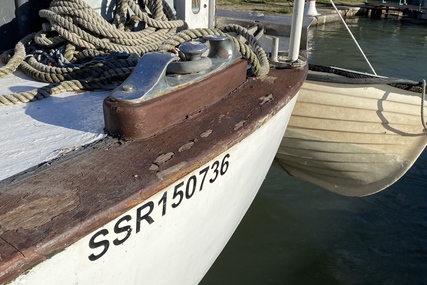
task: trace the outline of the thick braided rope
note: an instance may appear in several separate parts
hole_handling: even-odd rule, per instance
[[[27,74],[41,82],[56,83],[67,80],[91,78],[96,78],[106,72],[114,72],[114,70],[127,70],[134,67],[137,63],[136,59],[131,60],[120,59],[113,61],[107,61],[94,63],[90,62],[81,66],[73,68],[63,68],[46,66],[37,62],[30,64],[23,61],[21,68]],[[33,67],[39,65],[41,65],[40,69],[36,69]],[[28,61],[35,61],[33,58]]]
[[[97,78],[93,78],[85,80],[81,79],[79,80],[71,80],[53,83],[43,87],[23,92],[4,95],[0,95],[0,106],[6,106],[38,100],[57,94],[68,92],[83,90],[90,90],[104,88],[107,86],[112,86],[111,89],[120,84],[129,76],[133,69],[123,70],[122,68],[121,71],[113,70],[104,71],[104,73],[109,73]]]
[[[47,66],[38,62],[33,58],[29,58],[27,62],[22,60],[25,56],[25,46],[34,39],[38,43],[50,47],[61,43],[68,42],[65,57],[69,60],[80,58],[92,58],[96,56],[107,54],[112,51],[123,51],[140,54],[156,50],[163,51],[169,51],[183,42],[209,35],[224,35],[228,33],[236,33],[244,37],[252,48],[232,37],[234,43],[242,54],[251,63],[254,74],[258,76],[267,74],[269,69],[268,61],[264,51],[254,37],[245,29],[236,25],[230,25],[216,29],[198,29],[188,30],[175,34],[176,27],[183,25],[183,21],[171,21],[175,16],[164,0],[142,0],[154,17],[150,18],[146,12],[141,11],[134,1],[128,0],[118,1],[116,14],[114,22],[116,26],[109,23],[96,13],[82,0],[53,0],[49,10],[40,10],[40,16],[48,18],[52,26],[61,36],[47,38],[46,33],[41,32],[27,36],[18,43],[14,53],[10,51],[2,57],[7,63],[11,62],[9,69],[14,71],[12,64],[18,65],[23,72],[40,81],[52,83],[45,87],[25,92],[0,96],[0,106],[27,102],[43,98],[66,91],[89,90],[105,87],[110,81],[118,83],[126,78],[131,72],[136,62],[121,60],[95,65],[91,64],[65,68]],[[128,8],[132,9],[137,17],[150,26],[140,32],[126,32],[125,25],[127,21],[126,12]],[[77,53],[77,48],[85,48]]]
[[[124,1],[118,1],[117,3],[115,16],[114,17],[113,25],[117,27],[118,30],[123,31],[125,28],[126,18],[126,14],[128,6],[128,2]]]
[[[11,105],[21,103],[25,103],[39,99],[42,99],[50,96],[56,94],[69,91],[77,91],[82,89],[83,85],[77,80],[71,82],[63,81],[65,82],[51,84],[47,86],[23,92],[4,95],[0,95],[0,106]]]
[[[3,54],[2,59],[6,65],[0,69],[0,77],[5,76],[15,71],[22,62],[25,57],[25,45],[34,39],[39,44],[49,47],[65,42],[67,40],[76,46],[82,48],[104,50],[104,52],[119,51],[125,51],[131,53],[145,54],[146,52],[157,50],[159,44],[175,32],[176,27],[183,26],[183,21],[175,21],[170,24],[161,25],[159,24],[155,27],[150,27],[139,32],[123,32],[104,20],[101,16],[96,13],[82,0],[54,0],[51,4],[50,10],[41,10],[40,15],[49,19],[53,28],[60,32],[61,37],[47,38],[45,32],[40,32],[35,35],[31,34],[20,41],[15,48],[14,54],[9,51]],[[162,8],[164,4],[161,0],[154,0],[150,1],[146,0],[145,3],[150,7],[156,7],[156,18],[166,18]],[[124,9],[128,7],[128,2],[133,3],[131,6],[138,15],[143,13],[133,1],[121,0],[118,6]],[[71,20],[74,15],[76,22],[82,23],[84,28],[89,30],[92,29],[98,32],[99,39],[90,33],[76,26]],[[166,4],[165,12],[171,13],[170,7]],[[64,16],[55,13],[54,11],[69,13]],[[149,19],[148,14],[145,12],[145,18]],[[110,36],[110,40],[101,39]],[[117,37],[119,43],[113,42]],[[126,13],[120,10],[118,14]],[[119,44],[121,41],[123,45]]]
[[[1,67],[0,70],[0,78],[8,75],[16,71],[16,70],[21,63],[24,59],[26,55],[25,48],[25,46],[29,44],[32,40],[35,34],[30,34],[19,41],[15,47],[14,53],[14,55],[12,51],[5,51],[0,57],[5,66]]]
[[[268,74],[270,68],[266,53],[256,39],[249,33],[247,29],[237,25],[229,25],[216,29],[195,29],[185,30],[174,35],[162,43],[163,44],[159,47],[159,51],[168,51],[172,50],[180,44],[194,39],[201,38],[207,35],[226,35],[226,33],[233,32],[244,37],[249,42],[246,44],[241,42],[234,37],[232,37],[233,42],[238,48],[242,55],[248,60],[252,67],[253,71],[256,76],[263,76]],[[254,48],[254,51],[250,48]]]
[[[233,38],[234,43],[239,45],[239,50],[243,56],[247,58],[251,65],[253,70],[254,74],[258,76],[262,76],[268,74],[270,68],[267,56],[264,50],[254,36],[245,28],[237,25],[232,24],[218,28],[224,32],[234,32],[244,37],[248,43],[248,45],[243,43],[239,41],[235,38]]]
[[[135,39],[147,34],[148,33],[144,30],[137,32],[128,32],[118,29],[113,25],[104,20],[99,14],[93,11],[94,10],[82,1],[82,5],[78,2],[72,2],[66,5],[62,4],[58,8],[57,2],[53,2],[53,3],[48,10],[42,10],[38,13],[42,16],[59,23],[60,25],[69,29],[73,29],[73,32],[79,33],[78,29],[84,29],[90,31],[95,36],[110,38],[116,38],[120,39],[124,38],[129,39]],[[131,8],[137,16],[141,18],[150,27],[157,29],[170,29],[183,26],[183,21],[179,20],[175,21],[168,20],[160,21],[149,17],[148,13],[141,11],[135,3],[132,2]],[[74,21],[77,25],[74,25]]]
[[[226,35],[221,30],[215,29],[199,28],[197,29],[193,29],[185,30],[171,36],[171,37],[166,40],[159,46],[158,51],[162,52],[166,52],[172,50],[179,45],[185,42],[190,41],[194,39],[203,38],[204,36],[211,35]]]
[[[124,27],[120,28],[107,22],[82,0],[53,0],[48,10],[42,10],[38,13],[49,20],[53,29],[60,35],[48,38],[46,33],[42,31],[27,36],[16,45],[15,49],[4,53],[1,58],[6,65],[0,69],[0,77],[5,76],[15,71],[19,67],[26,74],[42,82],[61,84],[52,86],[48,85],[47,89],[58,92],[62,90],[75,91],[79,88],[92,89],[102,87],[108,80],[107,76],[124,78],[130,74],[129,69],[135,66],[136,62],[123,60],[115,62],[123,65],[109,68],[107,63],[98,68],[91,67],[83,71],[87,67],[82,65],[72,68],[63,68],[50,66],[37,62],[34,58],[30,57],[25,61],[26,54],[25,47],[34,40],[38,44],[48,47],[54,47],[68,42],[65,57],[70,61],[74,59],[92,58],[96,56],[107,54],[112,51],[119,51],[142,54],[156,50],[162,42],[176,32],[176,28],[184,25],[183,21],[169,21],[175,18],[171,9],[164,0],[146,0],[142,2],[153,12],[153,19],[145,12],[141,11],[134,1],[130,0],[117,1],[117,9],[115,19],[115,23]],[[2,95],[0,99],[1,105],[8,105],[43,98],[48,94],[53,95],[51,91],[47,92],[42,88],[40,92],[35,90],[18,94]],[[129,21],[126,16],[128,12],[128,8],[132,9],[136,15],[146,21],[147,26],[144,30],[133,32],[125,32],[125,24]],[[64,83],[65,89],[61,88],[63,81],[72,82],[84,78],[91,78],[83,84],[78,84]],[[99,76],[103,77],[104,83],[100,84]]]
[[[67,41],[63,38],[59,36],[53,37],[48,38],[46,32],[42,31],[40,31],[36,33],[34,37],[34,41],[38,44],[47,47],[55,47],[60,45],[66,42]]]
[[[92,26],[93,28],[90,32],[77,26],[72,22],[61,16],[51,11],[43,10],[39,14],[50,19],[53,28],[57,31],[68,41],[80,47],[102,50],[107,52],[114,51],[124,51],[141,54],[141,55],[147,52],[147,45],[154,47],[158,46],[167,36],[170,32],[169,29],[161,29],[150,34],[148,34],[145,30],[144,33],[132,32],[124,32],[112,29],[106,30],[107,26],[97,25],[95,20]],[[81,19],[82,23],[84,23],[86,19]]]

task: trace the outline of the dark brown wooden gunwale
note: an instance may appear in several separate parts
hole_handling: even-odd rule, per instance
[[[233,91],[235,87],[243,83],[246,79],[246,64],[239,63],[229,67],[229,72],[225,72],[217,71],[218,73],[202,81],[193,83],[186,88],[180,88],[167,96],[161,96],[142,103],[130,103],[116,100],[110,97],[105,98],[103,106],[104,112],[105,129],[110,135],[128,140],[130,139],[135,140],[147,139],[187,119],[192,116],[196,116],[205,108],[223,98],[224,94],[228,94]],[[162,116],[157,116],[157,114],[162,114]]]
[[[142,141],[114,142],[70,159],[0,188],[0,284],[12,280],[30,268],[129,210],[182,177],[206,163],[239,142],[258,128],[261,121],[265,121],[286,105],[297,93],[305,79],[307,71],[307,67],[300,69],[271,70],[268,76],[263,78],[250,78],[238,88],[212,105],[202,110],[197,116],[189,117],[180,123],[153,137]],[[162,163],[154,163],[159,155],[172,152],[174,157]],[[191,147],[181,148],[189,143]],[[239,64],[247,66],[245,62]]]

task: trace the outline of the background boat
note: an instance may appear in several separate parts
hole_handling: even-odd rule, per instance
[[[336,193],[349,196],[363,196],[373,194],[384,189],[400,179],[413,164],[427,145],[427,132],[422,123],[422,94],[406,90],[402,88],[423,90],[419,83],[396,79],[376,77],[341,69],[312,66],[312,70],[304,84],[289,124],[275,159],[275,165],[290,174]],[[400,84],[401,88],[397,88],[395,84]]]
[[[289,173],[337,193],[350,196],[362,196],[372,194],[382,190],[396,181],[410,168],[427,144],[424,110],[426,83],[378,76],[376,72],[334,3],[330,1],[333,7],[357,48],[373,75],[366,74],[351,70],[320,66],[311,64],[311,72],[303,88],[302,95],[293,115],[290,129],[285,135],[275,160],[275,165]],[[311,5],[311,14],[317,14],[313,5]],[[419,108],[420,121],[416,120]]]
[[[341,284],[426,284],[425,269],[427,265],[426,243],[427,199],[427,154],[425,150],[415,163],[399,181],[379,193],[365,197],[346,197],[288,175],[276,168],[272,167],[261,189],[250,209],[230,241],[201,284],[318,284],[322,285]],[[388,77],[405,78],[420,82],[424,77],[427,55],[426,26],[386,20],[354,19],[347,22],[378,73]],[[345,28],[339,22],[313,28],[309,57],[312,64],[329,65],[365,72],[370,71],[356,49]]]

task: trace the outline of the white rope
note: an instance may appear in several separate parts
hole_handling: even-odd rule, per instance
[[[422,84],[423,91],[422,89],[421,108],[421,118],[422,124],[425,130],[427,130],[427,127],[424,118],[424,104],[426,92],[426,80],[423,80],[423,86]]]
[[[356,45],[359,49],[365,60],[371,69],[374,75],[378,75],[377,74],[366,56],[363,51],[362,49],[353,35],[351,31],[335,5],[333,1],[334,0],[330,0],[331,3],[334,8],[344,24],[346,28]]]

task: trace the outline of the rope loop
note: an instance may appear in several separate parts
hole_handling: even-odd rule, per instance
[[[172,50],[182,43],[200,38],[202,38],[207,35],[225,35],[228,33],[234,33],[243,37],[248,43],[247,44],[240,41],[235,37],[231,37],[239,52],[248,60],[252,67],[253,71],[256,76],[263,76],[267,74],[270,68],[267,56],[264,50],[253,35],[245,28],[238,25],[231,24],[215,29],[193,29],[185,30],[174,35],[165,41],[160,45],[159,50],[164,52]]]
[[[135,67],[140,56],[152,51],[170,51],[175,49],[179,44],[209,35],[218,35],[237,34],[243,36],[247,43],[243,43],[232,37],[233,42],[241,53],[251,64],[254,74],[258,76],[267,75],[269,68],[267,57],[264,51],[256,40],[245,28],[235,25],[230,25],[215,29],[195,29],[185,30],[177,33],[177,29],[184,27],[184,22],[176,19],[174,13],[165,0],[117,0],[115,10],[110,23],[96,12],[83,0],[52,0],[48,9],[39,10],[39,16],[46,19],[41,31],[29,35],[20,40],[13,50],[9,50],[0,55],[0,60],[6,65],[0,68],[0,78],[15,72],[18,68],[27,75],[36,80],[49,83],[47,86],[29,91],[4,95],[0,95],[0,106],[29,102],[66,91],[91,90],[109,85],[119,84],[126,79]]]

